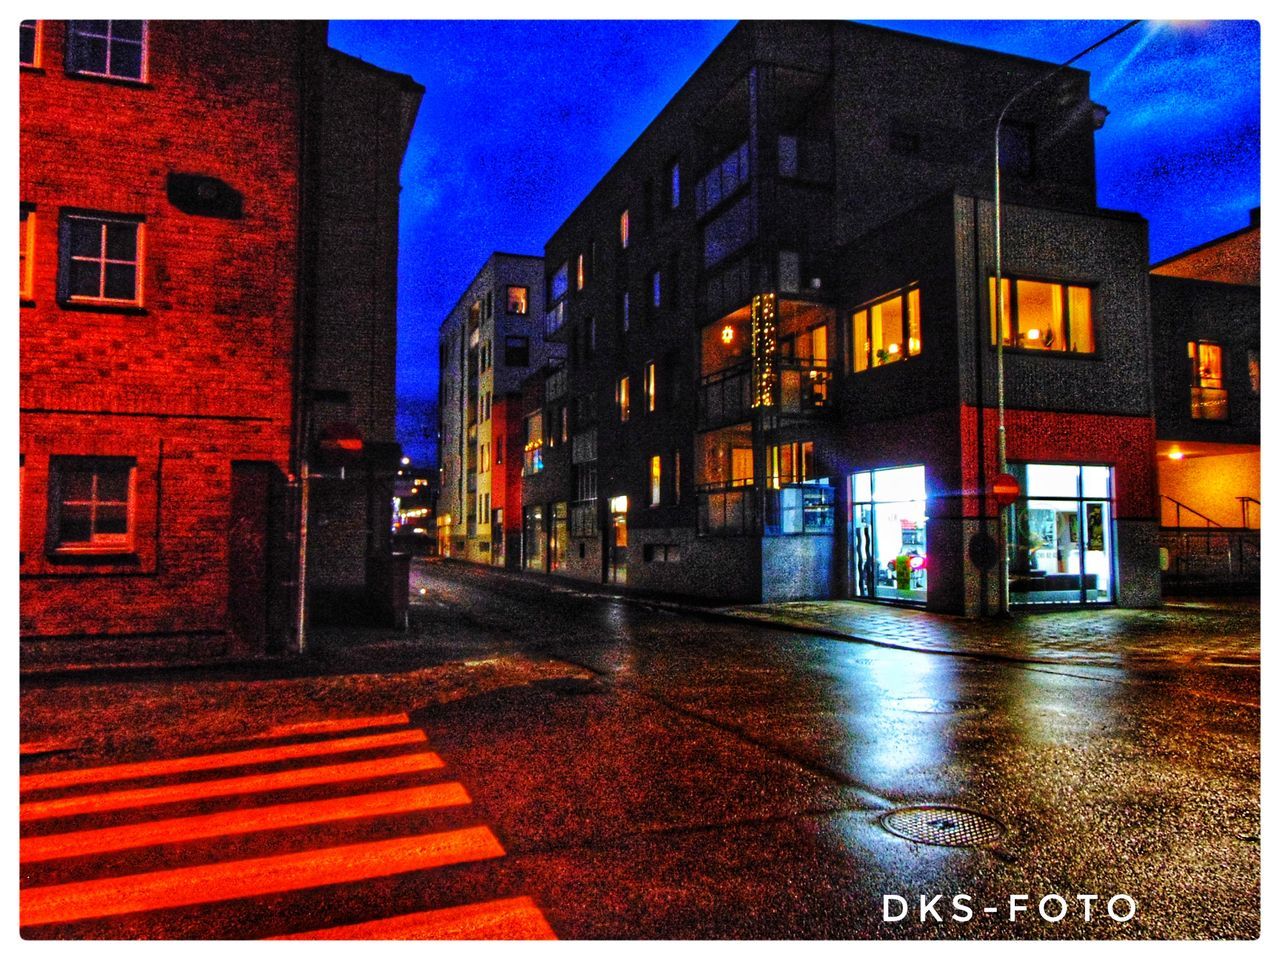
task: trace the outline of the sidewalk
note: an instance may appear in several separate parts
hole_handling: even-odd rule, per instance
[[[1014,615],[1009,621],[975,620],[912,609],[852,601],[801,601],[713,608],[696,612],[820,635],[925,652],[1031,662],[1107,666],[1178,667],[1196,665],[1258,666],[1260,645],[1260,603],[1255,599],[1172,600],[1159,610],[1096,609]]]

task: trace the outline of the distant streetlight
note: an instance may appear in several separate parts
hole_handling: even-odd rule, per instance
[[[1074,55],[1013,95],[1005,104],[998,117],[995,128],[994,185],[994,242],[996,321],[996,340],[998,434],[997,441],[999,473],[1003,475],[1008,472],[1006,452],[1004,352],[1004,301],[1002,283],[1002,222],[1000,148],[1001,130],[1008,111],[1017,101],[1063,71],[1089,53],[1143,21],[1132,20]],[[999,613],[1006,616],[1009,611],[1008,515],[1013,505],[999,509],[1000,600]],[[1096,128],[1100,128],[1107,114],[1104,108],[1094,110],[1093,120]]]

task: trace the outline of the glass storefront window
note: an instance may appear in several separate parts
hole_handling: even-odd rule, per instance
[[[926,489],[924,465],[857,472],[851,478],[852,522],[850,552],[855,571],[853,593],[855,597],[904,600],[923,604],[927,597]]]
[[[524,561],[524,570],[544,570],[546,561],[546,532],[543,521],[543,510],[541,506],[524,507],[523,521]]]
[[[1014,504],[1010,543],[1010,602],[1016,605],[1070,604],[1110,602],[1114,599],[1114,562],[1112,486],[1112,469],[1107,466],[1087,466],[1071,464],[1023,464],[1010,464],[1010,471],[1019,481],[1025,495]]]

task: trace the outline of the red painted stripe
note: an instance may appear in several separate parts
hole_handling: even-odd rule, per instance
[[[274,726],[265,732],[253,736],[258,739],[317,733],[336,733],[351,730],[404,725],[410,721],[406,713],[393,714],[297,723]]]
[[[505,855],[503,849],[488,827],[473,827],[460,830],[316,850],[299,853],[21,890],[19,923],[24,926],[73,922],[85,919],[216,902],[358,881]]]
[[[470,905],[409,914],[362,923],[272,938],[276,940],[553,940],[557,939],[542,913],[528,896]]]
[[[357,751],[426,741],[425,734],[419,730],[407,730],[367,736],[203,755],[25,775],[20,777],[20,790],[39,790],[79,784],[111,781],[272,762],[287,759]]]
[[[383,759],[313,767],[204,782],[179,784],[30,802],[20,805],[20,822],[202,799],[404,774],[440,768],[444,764],[435,753],[419,753]]]
[[[308,802],[276,805],[100,829],[25,838],[20,840],[20,862],[27,863],[201,839],[289,828],[358,818],[391,815],[468,804],[471,799],[459,783],[444,783],[435,785]]]

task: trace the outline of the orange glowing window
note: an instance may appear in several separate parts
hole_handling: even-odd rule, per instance
[[[35,234],[36,214],[34,209],[26,206],[20,206],[19,260],[20,272],[20,300],[29,300],[33,298],[34,238]]]
[[[656,408],[656,366],[654,362],[650,362],[646,364],[644,372],[644,386],[647,412],[653,412]]]
[[[586,281],[586,273],[585,254],[580,253],[577,257],[576,270],[576,289],[580,291],[584,288]]]
[[[507,305],[506,310],[507,314],[528,315],[528,300],[529,288],[525,286],[507,286]]]
[[[1091,353],[1095,351],[1092,293],[1090,287],[1016,278],[1002,278],[1001,285],[1003,304],[1003,342],[1005,346],[1031,350],[1060,352]],[[994,278],[989,278],[988,292],[991,314],[991,336],[993,345],[997,337],[997,309]]]
[[[661,502],[661,456],[651,456],[649,463],[649,506],[658,506]]]
[[[69,73],[142,81],[146,80],[147,22],[140,20],[85,20],[68,22],[67,69]]]
[[[52,547],[60,551],[131,550],[133,538],[136,460],[124,457],[53,457],[50,464],[50,534]]]
[[[61,300],[132,306],[140,305],[142,301],[141,271],[143,251],[143,224],[139,219],[113,215],[75,213],[63,215],[60,226],[60,246],[59,283]]]
[[[1225,387],[1223,347],[1216,343],[1202,340],[1188,342],[1188,354],[1191,371],[1191,415],[1193,419],[1224,420],[1228,419],[1228,392]]]
[[[853,316],[852,354],[854,372],[859,372],[920,355],[922,347],[920,293],[918,285],[914,284],[873,301],[856,311]]]
[[[623,210],[620,215],[619,220],[619,228],[620,244],[623,249],[629,248],[630,234],[630,223],[629,210]]]
[[[36,20],[22,20],[20,24],[20,65],[37,68],[41,66],[41,22]]]

